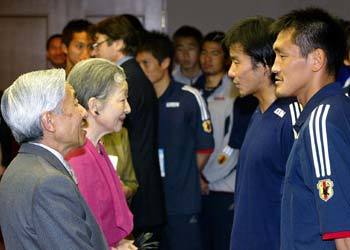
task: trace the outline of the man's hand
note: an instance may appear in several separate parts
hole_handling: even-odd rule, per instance
[[[121,181],[123,191],[125,195],[126,199],[127,199],[131,198],[133,193],[131,189],[122,182]]]
[[[3,174],[6,168],[4,166],[0,165],[0,175],[4,175]]]
[[[350,250],[350,238],[342,238],[338,239],[335,239],[336,247],[337,250]]]
[[[208,195],[209,193],[209,186],[207,181],[202,177],[200,177],[200,184],[202,195]]]

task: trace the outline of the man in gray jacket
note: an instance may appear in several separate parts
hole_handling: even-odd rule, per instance
[[[0,224],[4,239],[6,249],[11,250],[32,249],[71,249],[108,249],[104,238],[91,212],[77,189],[74,174],[64,159],[65,155],[72,149],[81,146],[85,141],[85,131],[84,131],[86,112],[77,102],[73,88],[67,82],[65,85],[65,73],[63,69],[54,69],[50,70],[31,72],[19,77],[4,93],[1,104],[1,108],[4,119],[10,127],[15,138],[21,145],[19,153],[9,166],[0,183],[0,197],[1,203]]]

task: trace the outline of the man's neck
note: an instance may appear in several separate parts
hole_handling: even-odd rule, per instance
[[[325,86],[335,81],[335,76],[332,76],[327,74],[325,75],[315,76],[313,80],[309,84],[305,84],[304,88],[303,88],[298,91],[297,98],[299,103],[303,106],[305,106],[310,99],[320,90]]]
[[[71,150],[70,148],[66,148],[53,140],[44,137],[41,141],[37,142],[44,145],[56,151],[62,155],[63,157]]]
[[[118,53],[115,58],[114,64],[115,63],[118,65],[122,64],[123,59],[127,56],[126,55],[122,53]]]
[[[213,89],[217,87],[220,83],[225,74],[225,72],[220,72],[220,73],[213,75],[206,75],[205,78],[205,89]]]
[[[195,65],[193,68],[189,68],[185,69],[180,67],[180,70],[182,74],[186,77],[190,79],[195,78],[200,72],[200,67],[199,65]]]
[[[259,103],[259,107],[261,112],[264,113],[271,105],[277,98],[275,91],[275,85],[270,81],[266,81],[268,82],[263,83],[260,90],[255,94],[253,95],[258,99]]]
[[[160,98],[164,93],[168,87],[170,83],[171,80],[169,74],[165,74],[165,76],[159,81],[153,84],[157,97]]]
[[[65,66],[66,76],[67,79],[68,75],[73,67],[74,65],[71,61],[67,60],[66,67]]]

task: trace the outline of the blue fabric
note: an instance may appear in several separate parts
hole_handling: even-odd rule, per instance
[[[210,191],[209,195],[202,195],[202,207],[203,205],[201,216],[202,242],[203,250],[228,250],[230,245],[230,233],[232,228],[232,224],[234,212],[234,202],[233,204],[234,195],[233,193],[219,192],[214,192]]]
[[[350,232],[350,150],[350,99],[345,96],[339,82],[324,86],[319,92],[314,95],[306,105],[297,123],[297,128],[299,136],[294,145],[287,163],[284,193],[282,202],[281,245],[281,250],[304,249],[312,250],[327,249],[335,249],[334,240],[322,240],[322,235],[329,233],[344,232]]]
[[[342,87],[345,83],[350,76],[350,67],[345,65],[344,65],[339,69],[336,79],[336,81],[340,83]]]
[[[228,145],[232,148],[239,149],[241,148],[247,129],[251,118],[258,104],[258,100],[253,96],[248,96],[244,97],[239,97],[235,100],[233,112],[233,118],[234,116],[233,124]]]
[[[211,96],[215,91],[217,89],[222,85],[222,80],[220,80],[219,84],[215,87],[209,90],[205,88],[205,84],[206,80],[205,75],[201,75],[194,84],[193,87],[194,87],[200,90],[202,95],[205,100],[207,100],[209,96]]]
[[[160,250],[202,250],[200,230],[200,218],[198,214],[192,214],[188,215],[169,215],[167,218],[167,223],[162,233],[161,237],[160,246]]]
[[[241,149],[237,172],[237,182],[235,197],[235,212],[231,237],[231,250],[259,250],[264,249],[275,250],[279,249],[280,243],[280,212],[283,181],[285,172],[285,164],[294,140],[290,110],[290,105],[293,105],[293,100],[289,99],[277,99],[263,114],[258,107],[253,115],[245,138]]]
[[[212,132],[206,132],[203,128],[203,122],[210,117],[203,117],[203,110],[209,115],[204,102],[198,91],[188,86],[184,87],[191,89],[197,93],[196,97],[192,92],[183,90],[184,85],[176,82],[171,82],[168,88],[159,99],[159,148],[164,152],[164,169],[165,175],[163,179],[167,213],[172,215],[177,214],[188,214],[199,213],[201,208],[201,196],[199,180],[199,173],[197,165],[196,156],[197,151],[204,150],[212,150],[214,147]],[[199,105],[197,98],[202,101],[202,106]]]

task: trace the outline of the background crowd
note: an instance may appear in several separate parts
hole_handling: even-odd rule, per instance
[[[165,33],[145,30],[137,17],[127,14],[107,18],[95,24],[85,20],[71,20],[60,34],[51,35],[46,44],[47,58],[53,70],[32,72],[19,77],[6,91],[2,103],[1,134],[2,170],[5,176],[0,186],[0,199],[9,206],[0,215],[0,223],[7,249],[69,249],[88,249],[88,240],[84,238],[64,240],[67,234],[81,234],[81,224],[74,224],[76,214],[70,214],[60,233],[52,225],[61,219],[59,212],[47,211],[43,205],[62,206],[58,201],[45,203],[45,192],[41,190],[38,200],[37,224],[43,228],[34,234],[46,235],[23,240],[29,232],[22,230],[17,240],[10,235],[21,227],[21,221],[11,222],[10,210],[15,209],[23,195],[35,195],[21,190],[9,191],[11,186],[22,185],[30,190],[35,189],[38,176],[25,170],[26,154],[64,142],[64,149],[57,150],[61,155],[59,164],[76,185],[84,201],[82,212],[87,214],[87,224],[92,227],[91,249],[148,249],[146,245],[164,250],[181,249],[195,250],[254,249],[349,249],[350,230],[347,185],[349,175],[347,154],[350,144],[348,90],[350,86],[350,22],[332,17],[321,9],[294,10],[276,20],[261,16],[244,19],[234,24],[227,32],[213,31],[204,35],[193,26],[182,26],[170,37]],[[47,100],[36,92],[50,91],[65,92],[61,111],[51,104],[54,114],[44,112],[44,104],[22,98],[21,102],[28,101],[28,105],[43,105],[43,110],[37,112],[40,125],[36,124],[36,134],[27,132],[35,127],[19,123],[11,108],[26,108],[9,98],[23,93]],[[73,125],[59,124],[51,121],[67,115],[71,118],[76,117]],[[23,87],[26,82],[42,84],[30,90]],[[21,171],[31,178],[28,183],[17,177]],[[17,153],[19,146],[11,136],[9,126],[17,143],[22,144],[16,160],[10,163]],[[62,192],[77,192],[72,186]],[[47,154],[37,153],[49,162]],[[59,91],[58,81],[65,83]],[[35,167],[36,172],[43,173],[42,169]],[[84,130],[76,131],[74,124]],[[65,199],[77,199],[68,195]],[[22,121],[30,123],[29,117]],[[16,168],[16,162],[23,162]],[[43,215],[45,223],[39,219]]]

